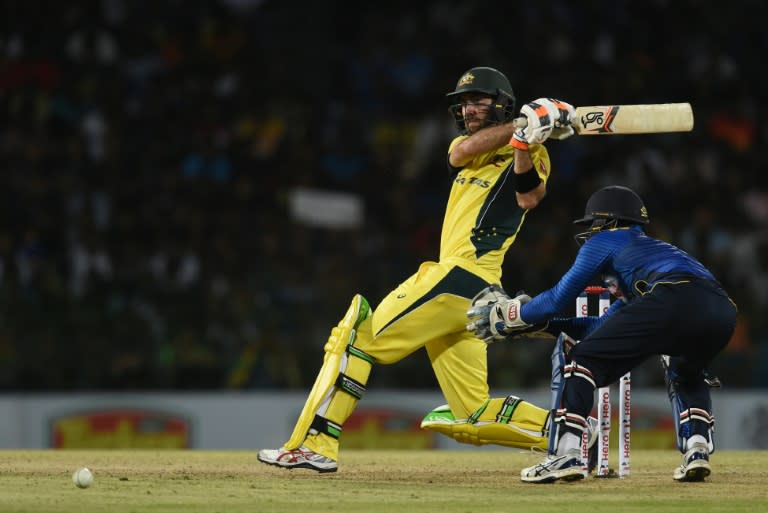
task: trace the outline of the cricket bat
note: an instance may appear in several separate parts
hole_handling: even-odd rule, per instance
[[[665,104],[607,105],[603,106],[584,106],[576,107],[576,118],[572,124],[575,132],[580,135],[614,135],[680,132],[691,131],[693,127],[693,113],[690,103],[668,103]],[[521,128],[527,125],[525,117],[516,118],[513,122],[516,127]]]

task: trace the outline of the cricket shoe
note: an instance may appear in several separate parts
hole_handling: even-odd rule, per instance
[[[683,482],[697,482],[704,481],[711,473],[711,468],[709,462],[709,451],[707,445],[703,443],[696,443],[682,456],[682,464],[674,472],[673,477],[676,481]]]
[[[559,480],[566,481],[576,481],[584,478],[585,476],[582,470],[581,451],[578,448],[567,451],[565,455],[560,456],[550,455],[539,464],[521,470],[521,479],[523,482],[536,483],[551,483]]]
[[[297,449],[289,450],[283,447],[279,449],[264,449],[259,451],[257,459],[264,463],[288,469],[303,468],[314,470],[320,473],[336,472],[338,468],[337,462],[330,458],[321,455],[312,451],[304,446]]]

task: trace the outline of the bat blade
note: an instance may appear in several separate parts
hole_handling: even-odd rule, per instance
[[[665,104],[607,105],[603,106],[586,106],[576,107],[577,116],[573,123],[574,131],[580,135],[615,135],[684,132],[692,130],[694,123],[693,112],[690,103],[668,103]],[[526,126],[525,118],[518,118],[514,120],[515,126],[522,127]]]
[[[693,130],[693,113],[690,103],[671,103],[669,104],[623,105],[577,107],[576,111],[578,120],[574,127],[578,135],[642,134],[649,133],[685,132]]]

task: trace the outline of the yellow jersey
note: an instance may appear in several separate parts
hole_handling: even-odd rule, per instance
[[[453,182],[447,204],[441,234],[440,261],[453,262],[477,274],[492,283],[500,283],[502,265],[506,251],[514,241],[521,228],[528,210],[518,207],[515,192],[516,176],[514,172],[514,148],[508,145],[478,156],[453,175]],[[530,153],[533,165],[542,181],[547,182],[550,170],[550,159],[546,148],[541,145],[530,145]],[[448,148],[449,155],[454,147],[469,136],[461,135],[454,139]]]

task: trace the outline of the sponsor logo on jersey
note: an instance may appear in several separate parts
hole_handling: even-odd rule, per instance
[[[491,184],[491,181],[481,179],[476,177],[472,177],[468,179],[462,176],[456,176],[458,177],[453,181],[461,185],[467,184],[474,185],[484,188],[489,188]]]

